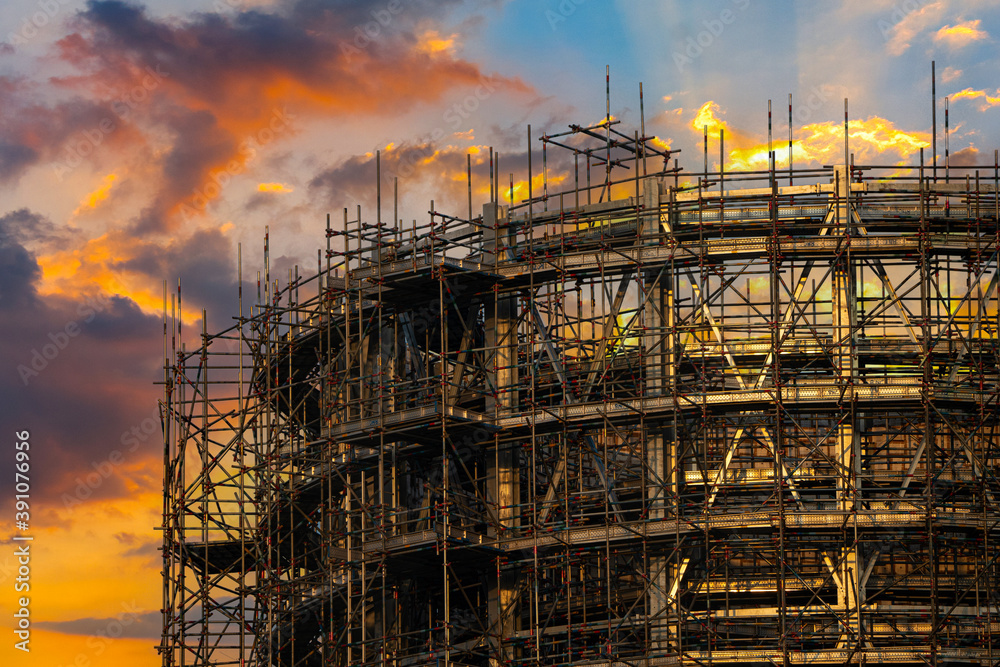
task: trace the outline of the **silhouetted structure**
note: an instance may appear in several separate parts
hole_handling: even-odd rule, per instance
[[[363,223],[361,214],[327,231],[327,252],[309,277],[263,275],[254,298],[241,298],[237,324],[184,350],[176,318],[165,320],[171,350],[166,350],[163,665],[573,665],[844,664],[997,664],[1000,654],[998,535],[998,169],[849,166],[775,170],[736,173],[679,171],[643,136],[620,133],[610,117],[602,124],[541,138],[605,168],[601,185],[581,185],[511,205],[491,160],[490,199],[473,219],[470,179],[468,220],[433,212],[423,225]],[[612,165],[628,175],[612,184]]]

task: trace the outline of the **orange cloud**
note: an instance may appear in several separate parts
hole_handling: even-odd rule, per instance
[[[734,129],[724,120],[719,117],[721,111],[718,104],[710,100],[700,107],[691,123],[691,127],[697,135],[702,136],[707,126],[709,140],[718,140],[720,130],[725,130],[726,145],[738,148],[747,148],[755,142],[753,138],[738,129]],[[765,163],[766,161],[766,146],[765,148]]]
[[[981,112],[991,107],[1000,105],[1000,89],[993,95],[988,94],[985,90],[975,90],[970,87],[949,96],[949,99],[953,101],[963,99],[982,99],[982,103],[978,106]]]
[[[272,193],[289,193],[294,191],[294,187],[285,184],[274,182],[269,183],[259,183],[257,189],[259,192]]]
[[[899,56],[909,49],[911,42],[915,37],[934,25],[940,18],[945,9],[944,2],[937,1],[905,14],[902,19],[893,24],[881,20],[879,24],[882,32],[887,41],[887,50],[890,55]]]
[[[137,257],[146,256],[151,251],[162,250],[137,237],[120,232],[110,232],[88,241],[79,247],[36,258],[43,272],[37,288],[41,296],[53,295],[83,301],[97,292],[129,299],[147,313],[161,315],[163,307],[163,292],[162,277],[155,278],[130,263]],[[191,323],[201,318],[201,305],[187,302],[183,304],[183,319]]]
[[[929,134],[917,132],[909,132],[895,127],[891,121],[874,116],[864,120],[851,120],[848,125],[850,149],[858,161],[869,161],[885,153],[891,153],[905,159],[929,144]],[[725,129],[727,153],[726,169],[761,170],[768,168],[768,147],[766,140],[730,126],[722,119],[719,106],[711,100],[702,105],[689,126],[699,139],[707,125],[711,140],[718,141],[718,130]],[[841,164],[844,160],[844,135],[842,123],[829,121],[809,124],[797,129],[792,151],[795,163]],[[774,145],[776,165],[788,164],[787,143],[778,141]]]
[[[417,50],[428,55],[444,54],[448,56],[454,55],[457,34],[453,34],[447,37],[442,37],[436,30],[429,30],[420,36],[418,41]]]
[[[486,96],[497,90],[533,95],[534,89],[516,77],[489,76],[476,64],[456,56],[457,36],[426,30],[416,16],[402,16],[392,24],[391,32],[400,39],[373,39],[353,30],[364,13],[360,9],[334,13],[294,15],[267,13],[268,30],[256,29],[264,14],[243,21],[226,17],[209,19],[202,15],[180,22],[163,20],[134,5],[97,4],[81,14],[79,31],[58,42],[62,59],[81,68],[82,75],[64,78],[62,85],[83,89],[143,90],[143,97],[157,98],[157,104],[138,102],[129,117],[146,121],[150,136],[169,138],[155,149],[164,177],[153,183],[153,201],[140,216],[138,230],[168,231],[204,213],[223,193],[228,182],[237,179],[269,142],[296,134],[299,119],[398,113],[400,99],[411,105],[439,100],[450,91],[481,91]],[[157,36],[147,41],[135,36],[141,34]]]
[[[929,134],[918,132],[908,132],[895,127],[891,121],[874,116],[864,120],[851,120],[848,124],[849,148],[859,162],[869,161],[886,153],[891,153],[905,159],[930,145]],[[795,133],[801,138],[793,141],[793,158],[798,163],[838,164],[844,162],[844,140],[842,124],[831,122],[808,124]],[[762,141],[750,146],[736,148],[728,152],[727,168],[751,170],[759,170],[768,168],[767,144]],[[787,151],[783,145],[775,154],[777,165],[787,164]]]
[[[531,196],[537,199],[543,195],[546,182],[550,194],[554,193],[557,186],[567,181],[569,175],[565,173],[559,174],[550,174],[545,179],[542,174],[535,174],[531,180]],[[506,185],[501,184],[501,198],[509,202],[512,195],[514,206],[528,199],[528,179],[514,180],[512,191],[509,180]],[[595,197],[600,188],[595,187]]]
[[[398,177],[401,187],[405,181],[407,189],[432,184],[437,210],[454,213],[464,218],[467,214],[467,160],[471,157],[473,191],[480,199],[473,202],[474,216],[478,214],[480,204],[490,196],[490,147],[486,145],[467,146],[426,141],[419,143],[403,143],[381,153],[383,187],[392,187],[393,179]],[[375,195],[375,155],[370,152],[343,161],[326,169],[309,182],[310,189],[325,192],[330,201],[338,205],[348,197],[373,203]],[[562,151],[551,151],[548,157],[547,183],[550,195],[572,177],[572,157]],[[502,157],[498,187],[500,199],[505,203],[510,195],[509,173],[524,175],[526,165],[526,153],[512,153]],[[540,164],[535,162],[533,178],[533,197],[542,196],[543,177]],[[527,180],[518,180],[515,184],[515,204],[527,197]],[[559,204],[550,202],[550,208]]]
[[[990,36],[984,31],[979,29],[981,21],[979,19],[966,21],[952,26],[947,25],[941,28],[934,34],[934,42],[942,42],[951,48],[961,48],[975,41],[987,39]]]
[[[111,189],[118,177],[116,173],[111,173],[105,176],[100,187],[85,196],[84,198],[72,214],[72,217],[76,217],[88,210],[92,210],[97,208],[99,204],[107,199]]]
[[[605,116],[600,118],[600,119],[590,123],[587,127],[599,126],[604,124],[606,122],[615,122],[619,120],[613,113],[609,116]]]
[[[692,122],[692,127],[697,131],[703,131],[707,129],[709,136],[717,135],[720,130],[728,130],[728,127],[724,120],[719,119],[716,114],[720,111],[718,104],[712,101],[708,101],[700,108]]]
[[[42,281],[39,292],[44,295],[58,295],[74,298],[85,299],[84,290],[72,284],[79,280],[92,292],[95,287],[103,293],[125,297],[135,302],[145,311],[151,313],[158,313],[162,311],[162,286],[146,285],[138,288],[128,284],[127,277],[109,269],[110,257],[102,257],[92,247],[78,253],[61,253],[56,256],[38,258],[42,269]],[[185,308],[184,316],[189,322],[200,318],[200,313],[197,309]],[[99,257],[99,262],[92,265],[85,264]]]
[[[670,145],[671,143],[669,139],[665,140],[655,136],[650,138],[649,143],[652,146],[663,151],[667,151],[670,150]]]

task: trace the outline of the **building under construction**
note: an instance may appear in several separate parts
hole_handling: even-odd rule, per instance
[[[182,345],[179,315],[165,316],[163,665],[264,667],[466,665],[953,664],[1000,665],[1000,454],[998,318],[1000,167],[853,165],[845,124],[843,164],[818,168],[776,168],[747,172],[686,170],[642,132],[625,132],[610,116],[602,123],[541,137],[543,151],[570,150],[569,189],[540,186],[528,151],[527,198],[514,196],[494,154],[482,212],[473,210],[470,175],[468,213],[431,211],[412,225],[359,209],[329,223],[315,269],[275,277],[266,267],[255,294],[241,294],[233,327]]]

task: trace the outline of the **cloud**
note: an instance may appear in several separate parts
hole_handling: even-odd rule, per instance
[[[433,187],[436,210],[443,211],[464,219],[468,213],[468,189],[467,156],[471,156],[474,217],[482,211],[476,206],[489,199],[489,149],[486,145],[459,146],[427,140],[388,146],[381,154],[383,205],[388,192],[390,197],[393,179],[398,178],[401,192],[428,185]],[[320,171],[309,183],[310,189],[321,195],[332,205],[347,205],[356,202],[368,205],[374,204],[376,195],[376,157],[372,152],[343,160]],[[547,179],[543,179],[539,147],[535,146],[533,196],[537,197],[543,194],[543,181],[547,180],[550,193],[572,176],[573,156],[564,150],[549,150]],[[506,174],[527,174],[527,151],[503,153],[499,188],[501,200],[507,200],[510,195],[510,184]],[[527,183],[525,178],[516,178],[513,195],[516,204],[527,197]]]
[[[90,636],[117,639],[121,638],[156,639],[160,637],[163,617],[160,611],[141,611],[133,605],[123,605],[123,611],[116,616],[99,618],[94,617],[82,618],[66,621],[39,621],[35,623],[41,628],[65,634]]]
[[[30,431],[32,447],[45,461],[33,477],[32,493],[46,510],[35,515],[36,524],[65,526],[112,501],[119,502],[160,486],[162,455],[158,401],[162,390],[153,384],[162,377],[162,326],[159,313],[145,313],[137,304],[155,291],[159,303],[163,276],[181,277],[185,283],[185,298],[200,316],[200,305],[217,311],[209,325],[214,331],[230,324],[236,286],[231,241],[219,230],[203,230],[164,245],[112,232],[81,246],[69,246],[60,230],[43,216],[23,208],[0,217],[0,353],[5,362],[0,370],[0,395],[5,396],[4,429]],[[78,279],[46,281],[43,268],[55,258],[84,267]],[[133,295],[114,291],[112,279],[116,274],[135,287]],[[31,247],[65,247],[41,261]],[[8,490],[13,480],[0,480],[0,491]]]
[[[40,305],[37,287],[42,274],[33,249],[43,248],[60,249],[68,247],[79,240],[79,234],[65,227],[55,225],[50,219],[23,207],[0,216],[0,312],[5,311],[13,318],[20,311],[34,309]]]
[[[0,180],[6,181],[11,180],[38,159],[38,151],[30,146],[3,140],[0,144]]]
[[[946,8],[944,2],[936,1],[907,13],[885,32],[887,39],[886,49],[889,54],[895,56],[901,55],[910,48],[912,42],[917,36],[938,23]]]
[[[44,101],[38,88],[19,79],[0,77],[0,116],[5,120],[0,125],[0,183],[15,185],[28,169],[39,164],[52,163],[56,170],[55,176],[61,177],[86,159],[99,164],[113,151],[132,146],[137,139],[130,124],[117,116],[110,102],[91,99],[78,95],[54,102]],[[111,126],[115,131],[104,131]]]
[[[977,19],[962,22],[953,26],[945,25],[936,32],[934,36],[934,42],[943,43],[952,49],[962,48],[973,42],[988,39],[989,37],[988,33],[979,28],[981,21]]]
[[[232,299],[237,294],[235,252],[232,242],[221,229],[207,228],[165,242],[141,237],[119,230],[112,231],[73,247],[39,257],[38,262],[44,272],[37,286],[42,294],[83,301],[96,289],[105,294],[118,295],[134,304],[144,312],[157,316],[161,313],[163,282],[167,278],[173,286],[179,279],[184,287],[184,320],[190,323],[200,320],[201,310],[206,308],[212,316],[219,316],[218,325],[229,326],[228,315],[233,307]]]
[[[75,218],[95,209],[107,199],[113,186],[118,179],[118,175],[114,173],[109,173],[102,180],[102,184],[96,189],[86,195],[71,215]]]
[[[703,137],[707,127],[709,139],[717,139],[720,131],[724,129],[726,144],[738,148],[744,148],[756,142],[751,136],[742,131],[732,128],[721,116],[725,115],[718,104],[710,100],[702,105],[695,114],[690,126],[695,133]]]
[[[18,223],[23,221],[29,224],[37,224],[38,217],[23,209],[0,218],[0,312],[6,312],[8,318],[12,318],[17,311],[34,306],[37,298],[35,284],[42,272],[34,257],[18,240],[15,236],[18,232]]]
[[[453,34],[446,37],[441,36],[436,30],[429,30],[421,35],[420,35],[417,47],[419,51],[432,55],[442,53],[453,56],[456,49],[457,34]]]
[[[273,182],[271,183],[259,183],[257,187],[258,192],[271,193],[289,193],[294,191],[294,187],[281,183]]]
[[[941,79],[943,83],[948,83],[957,79],[961,77],[963,73],[963,70],[949,66],[942,72]]]
[[[156,114],[174,136],[172,143],[163,153],[159,183],[152,184],[156,190],[155,200],[141,214],[137,231],[157,231],[177,228],[183,219],[192,217],[205,208],[209,201],[216,198],[234,174],[241,173],[254,150],[249,143],[241,144],[234,133],[220,126],[217,117],[207,110],[191,110],[177,105]]]
[[[4,428],[31,431],[32,449],[43,453],[47,465],[39,467],[33,479],[33,492],[44,505],[62,507],[62,494],[72,493],[79,480],[105,465],[113,449],[122,448],[121,438],[133,426],[141,423],[156,410],[157,389],[152,384],[161,374],[162,359],[151,342],[161,334],[159,318],[144,315],[132,300],[94,290],[76,295],[39,294],[42,271],[35,254],[22,243],[47,244],[45,219],[24,210],[0,217],[0,311],[0,358],[5,359],[0,377],[0,394],[6,398]],[[158,446],[147,446],[129,451],[128,465],[114,469],[113,474],[102,475],[87,497],[120,497],[130,493],[126,480],[135,474],[145,484],[144,462],[156,469]],[[8,489],[11,480],[0,480],[0,490]]]
[[[101,504],[158,485],[159,435],[145,433],[141,445],[107,476],[100,474],[136,426],[158,423],[156,380],[162,376],[160,311],[164,278],[183,280],[186,325],[194,324],[206,307],[212,331],[230,325],[236,289],[233,242],[223,231],[203,221],[185,227],[184,205],[201,214],[230,181],[249,171],[268,142],[296,134],[295,119],[330,121],[360,113],[396,117],[401,98],[411,104],[436,103],[447,91],[475,89],[487,76],[478,65],[460,58],[457,37],[428,27],[458,2],[413,2],[381,22],[386,3],[356,0],[334,4],[309,0],[168,18],[156,17],[139,5],[113,0],[91,0],[55,47],[60,73],[43,88],[10,75],[0,79],[0,181],[12,184],[34,168],[50,165],[86,184],[66,210],[81,216],[114,200],[116,214],[127,197],[140,197],[127,228],[113,219],[96,238],[23,208],[0,216],[0,358],[8,360],[0,376],[0,394],[9,397],[6,414],[17,415],[17,424],[3,420],[8,430],[27,427],[49,463],[32,482],[39,501],[60,509],[66,496]],[[492,75],[488,81],[499,91],[534,94],[520,79]],[[455,173],[465,162],[456,156]]]
[[[0,247],[16,244],[25,246],[29,248],[44,247],[50,247],[61,248],[78,241],[79,234],[73,230],[55,224],[48,218],[25,208],[21,208],[0,216]]]
[[[147,126],[148,135],[161,137],[157,148],[159,177],[152,185],[156,194],[138,220],[138,231],[169,231],[207,208],[233,178],[243,171],[259,149],[278,134],[291,135],[296,131],[284,121],[280,133],[273,120],[277,112],[288,118],[331,118],[362,113],[377,115],[397,113],[403,98],[411,105],[437,101],[447,90],[478,85],[487,76],[477,65],[456,56],[455,36],[443,37],[426,26],[428,17],[440,14],[455,3],[406,3],[395,14],[380,3],[356,0],[335,5],[308,0],[226,14],[203,13],[180,20],[153,18],[142,7],[117,0],[91,0],[76,22],[76,31],[59,41],[60,56],[79,70],[79,75],[62,79],[62,84],[75,89],[111,88],[130,91],[155,72],[161,79],[151,93],[157,103],[139,107],[135,113]],[[492,86],[517,93],[533,92],[521,79],[491,76]]]
[[[885,159],[885,155],[907,158],[930,144],[927,133],[906,131],[895,126],[893,122],[877,116],[852,120],[848,124],[848,134],[851,151],[859,161]],[[727,154],[726,169],[759,170],[769,168],[768,147],[766,139],[729,126],[721,117],[722,112],[715,102],[709,101],[702,105],[690,123],[689,130],[699,137],[703,136],[703,128],[707,125],[710,139],[717,139],[719,130],[725,128]],[[829,121],[804,125],[796,130],[793,145],[793,157],[796,163],[839,164],[844,161],[844,140],[842,123]],[[775,154],[776,164],[787,164],[787,151],[784,144]]]
[[[948,162],[949,174],[952,179],[969,177],[975,180],[977,171],[981,171],[985,168],[990,168],[988,173],[992,173],[993,155],[986,155],[974,145],[970,145],[958,150],[953,150],[950,154]]]
[[[977,90],[970,88],[966,88],[949,96],[949,100],[953,102],[960,99],[982,100],[978,107],[980,111],[984,111],[992,107],[1000,105],[1000,89],[997,90],[995,94],[991,95],[984,90]]]

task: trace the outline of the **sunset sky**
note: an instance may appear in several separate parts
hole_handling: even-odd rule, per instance
[[[160,665],[156,652],[162,591],[159,559],[162,449],[155,382],[162,377],[162,281],[184,285],[184,329],[198,333],[205,308],[210,331],[230,325],[237,306],[237,244],[242,242],[245,277],[261,266],[264,228],[270,225],[272,272],[314,266],[327,214],[375,206],[375,150],[381,150],[384,174],[399,177],[401,216],[425,220],[431,198],[439,209],[463,216],[466,155],[471,152],[476,206],[486,199],[489,147],[501,152],[501,173],[526,179],[526,125],[534,136],[605,118],[605,66],[611,66],[611,111],[629,134],[639,126],[639,82],[643,82],[646,131],[680,152],[681,166],[700,169],[702,128],[709,125],[713,168],[718,162],[717,130],[726,128],[727,168],[766,168],[767,102],[773,100],[775,137],[787,142],[787,94],[795,100],[795,166],[842,162],[844,98],[849,98],[851,145],[858,163],[913,164],[931,139],[930,61],[937,66],[938,152],[944,159],[944,98],[949,97],[951,164],[991,164],[1000,140],[1000,6],[990,0],[850,0],[845,2],[588,0],[152,0],[6,0],[0,6],[0,415],[8,445],[2,448],[0,496],[7,515],[0,523],[0,665]],[[26,656],[13,650],[14,580],[14,433],[31,431],[32,651]],[[571,158],[550,153],[548,180],[570,178]]]

